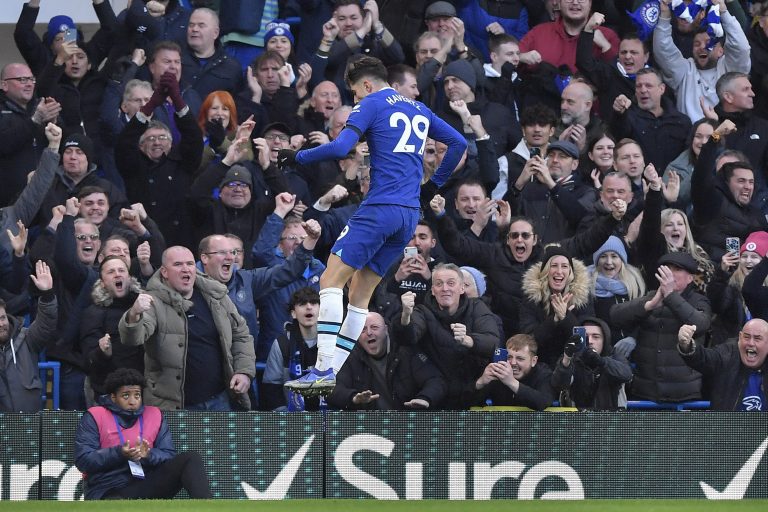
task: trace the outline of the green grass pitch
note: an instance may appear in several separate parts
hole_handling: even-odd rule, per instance
[[[514,512],[688,512],[716,511],[721,512],[737,511],[742,512],[763,511],[768,510],[768,500],[715,501],[699,500],[594,500],[572,501],[528,501],[506,500],[482,501],[457,501],[435,500],[408,501],[342,500],[320,500],[248,501],[240,500],[228,500],[194,501],[190,500],[160,501],[142,501],[62,502],[50,501],[0,502],[0,512],[92,511],[107,512],[150,512],[154,511],[171,512],[177,511],[192,512],[238,512],[242,511],[295,512],[307,511],[316,512],[371,512],[386,511],[451,512],[455,511],[490,512],[515,510]]]

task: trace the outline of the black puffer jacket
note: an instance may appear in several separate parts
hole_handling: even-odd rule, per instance
[[[103,386],[106,376],[118,368],[132,368],[144,374],[144,346],[126,346],[121,343],[118,328],[118,324],[121,317],[133,304],[141,290],[137,279],[128,277],[129,281],[124,285],[131,287],[128,295],[123,298],[112,297],[105,288],[101,280],[97,281],[91,294],[93,302],[83,313],[82,320],[80,324],[80,339],[86,366],[86,371],[90,379],[91,386],[97,395],[107,393]],[[105,334],[109,334],[112,347],[112,354],[108,357],[99,347],[99,341]]]
[[[448,384],[448,391],[445,398],[445,408],[458,410],[465,408],[470,400],[465,394],[468,384],[475,382],[491,359],[495,348],[500,344],[500,335],[496,318],[481,299],[469,299],[462,294],[458,309],[455,314],[449,315],[447,311],[441,310],[431,295],[426,298],[424,304],[415,307],[410,322],[406,327],[402,325],[399,318],[393,323],[393,338],[399,343],[407,345],[417,345],[439,369]],[[455,340],[450,325],[454,323],[460,323],[466,326],[467,335],[473,339],[474,345],[470,348],[461,345]]]
[[[701,375],[687,366],[682,359],[677,349],[679,328],[685,324],[696,326],[697,343],[702,344],[705,333],[709,330],[711,319],[711,311],[708,299],[691,284],[681,293],[673,292],[663,299],[663,306],[648,312],[644,308],[645,303],[652,299],[656,291],[652,291],[644,296],[625,303],[615,305],[610,311],[613,324],[626,329],[638,326],[637,337],[637,345],[632,355],[632,360],[637,363],[631,393],[634,398],[662,402],[676,402],[701,399]]]
[[[65,65],[56,65],[55,61],[51,61],[45,67],[39,77],[37,84],[37,94],[42,97],[53,97],[61,104],[62,110],[60,116],[63,123],[61,126],[64,138],[73,133],[82,133],[88,136],[97,144],[101,142],[100,131],[100,110],[107,83],[95,70],[95,65],[91,63],[92,68],[76,85],[65,73]]]
[[[386,389],[379,389],[376,385],[371,358],[358,343],[337,375],[337,382],[332,394],[328,398],[328,402],[333,408],[352,410],[380,410],[379,400],[365,405],[355,405],[352,400],[355,394],[371,389],[375,394],[385,395],[395,410],[409,410],[402,404],[416,398],[425,400],[430,404],[429,409],[439,408],[447,389],[445,380],[437,368],[424,353],[412,347],[392,345],[386,355]]]
[[[578,409],[603,410],[615,410],[619,408],[619,396],[622,386],[632,379],[632,369],[624,357],[615,353],[611,343],[611,331],[608,325],[598,317],[586,317],[581,322],[597,326],[603,331],[603,348],[601,354],[601,367],[594,369],[587,367],[582,358],[582,353],[575,354],[569,366],[565,368],[561,357],[556,365],[552,378],[552,384],[556,391],[568,391],[568,395]],[[560,404],[564,406],[562,398]]]
[[[659,117],[634,105],[621,114],[614,113],[609,127],[618,141],[623,138],[631,138],[637,141],[643,152],[646,163],[652,163],[656,169],[665,169],[680,153],[686,149],[686,142],[692,126],[691,121],[688,116],[678,111],[670,98],[662,97],[661,101],[663,112]]]
[[[525,377],[519,380],[520,385],[516,393],[499,380],[492,381],[487,387],[475,392],[476,396],[491,400],[493,406],[515,406],[526,407],[540,411],[552,405],[555,398],[555,393],[551,384],[552,376],[552,370],[544,363],[537,363]],[[484,400],[480,400],[476,405],[485,405]]]
[[[580,222],[588,213],[586,207],[579,202],[579,197],[583,196],[589,192],[589,188],[581,183],[573,173],[569,178],[557,183],[552,189],[537,181],[528,184],[521,190],[517,189],[513,184],[504,198],[509,201],[513,214],[522,215],[533,220],[540,242],[544,245],[557,242],[564,238],[572,236],[576,233]]]
[[[242,89],[242,69],[240,63],[234,58],[227,55],[220,43],[217,42],[214,54],[210,57],[204,60],[204,64],[195,57],[191,49],[185,46],[182,52],[182,81],[195,89],[203,100],[212,92],[217,90],[228,91],[233,97]]]

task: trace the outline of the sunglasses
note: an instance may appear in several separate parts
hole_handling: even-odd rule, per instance
[[[511,239],[516,239],[521,238],[524,240],[529,240],[533,235],[533,233],[529,232],[510,232],[508,236]]]

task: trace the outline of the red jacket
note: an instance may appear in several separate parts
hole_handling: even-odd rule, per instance
[[[557,21],[540,24],[534,27],[524,36],[519,45],[521,53],[537,50],[540,54],[543,60],[557,67],[563,64],[568,65],[573,73],[577,70],[576,55],[578,40],[578,35],[572,36],[565,32],[562,19]],[[603,27],[597,27],[611,44],[610,50],[604,53],[596,46],[593,47],[593,53],[596,58],[610,62],[617,58],[620,40],[618,36],[613,30]]]

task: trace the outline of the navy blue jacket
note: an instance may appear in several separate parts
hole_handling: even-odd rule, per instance
[[[82,417],[76,433],[74,451],[75,465],[84,474],[86,499],[100,499],[109,490],[123,487],[134,481],[129,468],[127,459],[123,457],[120,446],[101,448],[98,426],[93,416],[87,411]],[[158,465],[174,457],[176,453],[169,428],[164,418],[148,457],[140,462],[146,475],[150,474]],[[135,414],[121,409],[109,399],[101,404],[116,415],[122,428],[130,428],[144,411],[143,405]]]
[[[257,343],[256,352],[257,361],[266,361],[273,341],[284,332],[284,323],[292,321],[287,306],[292,293],[301,288],[310,286],[319,291],[319,277],[325,269],[325,265],[314,257],[305,269],[302,275],[286,286],[275,292],[261,298],[257,304],[260,311],[260,330]],[[253,261],[255,267],[272,267],[281,263],[286,258],[277,247],[283,228],[283,219],[272,213],[267,219],[253,247]]]

